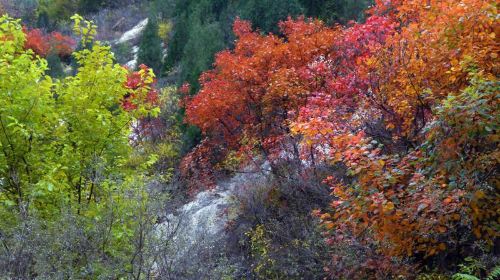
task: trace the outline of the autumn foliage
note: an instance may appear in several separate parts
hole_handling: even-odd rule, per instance
[[[25,48],[33,50],[36,54],[42,57],[47,57],[50,53],[54,53],[62,58],[70,56],[74,50],[76,46],[76,41],[70,37],[55,31],[51,33],[47,34],[40,29],[33,29],[29,30],[25,28],[24,31],[26,35]]]
[[[124,67],[128,71],[126,80],[123,85],[127,92],[121,100],[121,107],[126,111],[137,119],[132,125],[132,134],[130,138],[133,145],[137,145],[141,144],[146,140],[150,140],[163,137],[160,134],[164,133],[163,128],[163,124],[158,115],[161,104],[159,89],[157,87],[157,80],[152,69],[145,65],[141,64],[138,71],[132,71]]]
[[[353,277],[358,273],[375,270],[405,274],[410,268],[394,265],[394,258],[428,258],[433,256],[462,255],[466,253],[467,243],[481,240],[492,246],[498,237],[498,147],[499,104],[498,99],[498,21],[496,4],[492,1],[474,0],[418,1],[377,1],[365,23],[354,23],[348,26],[326,26],[320,21],[302,18],[295,20],[290,19],[280,24],[282,35],[263,35],[251,29],[250,23],[238,19],[233,26],[238,39],[233,50],[220,52],[216,57],[214,68],[200,77],[201,89],[197,95],[186,99],[187,122],[200,128],[205,138],[198,148],[185,159],[191,167],[200,166],[209,170],[208,159],[216,162],[228,157],[227,149],[245,155],[247,160],[260,155],[272,163],[296,156],[310,169],[319,163],[345,167],[345,174],[326,177],[324,183],[332,188],[332,207],[315,213],[321,220],[329,244],[334,247],[342,243],[362,245],[369,249],[371,257],[360,265],[364,268],[347,272]],[[329,269],[333,274],[345,272],[334,264]],[[335,263],[342,263],[341,256],[335,256]]]
[[[376,250],[388,256],[412,256],[418,253],[427,258],[443,251],[462,254],[456,246],[461,242],[454,237],[459,228],[468,228],[476,238],[486,240],[491,246],[498,236],[498,213],[494,209],[498,202],[496,170],[498,164],[497,155],[498,102],[494,101],[498,71],[495,21],[496,7],[488,1],[430,1],[426,7],[418,1],[407,1],[394,7],[391,16],[399,26],[373,54],[358,61],[358,75],[369,84],[359,97],[354,113],[346,123],[349,133],[338,134],[338,129],[326,137],[317,129],[325,126],[310,123],[308,113],[295,123],[297,131],[316,145],[326,145],[332,148],[329,158],[348,167],[350,177],[355,178],[354,183],[348,184],[340,178],[328,178],[335,198],[332,204],[332,214],[322,216],[326,229],[331,230],[334,239],[340,236],[353,236],[358,239],[374,239],[381,245]],[[334,107],[322,107],[327,112]]]
[[[123,97],[122,102],[122,107],[127,111],[131,111],[139,109],[140,106],[145,106],[150,109],[158,105],[159,101],[159,94],[156,88],[156,84],[157,82],[154,74],[150,68],[143,64],[139,66],[139,71],[129,71],[126,82],[124,83],[124,87],[127,89],[128,93]]]

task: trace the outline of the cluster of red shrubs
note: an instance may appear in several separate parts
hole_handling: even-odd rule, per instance
[[[36,54],[42,57],[46,57],[53,52],[62,58],[69,57],[74,50],[76,46],[76,41],[70,37],[64,35],[59,32],[46,33],[40,29],[31,29],[23,28],[26,36],[25,48],[33,50]]]
[[[123,98],[122,102],[122,106],[124,110],[129,111],[137,110],[139,107],[139,105],[146,105],[147,107],[154,106],[158,105],[159,99],[159,93],[156,87],[157,80],[155,79],[154,75],[149,67],[143,64],[139,65],[140,71],[130,71],[127,75],[127,79],[124,84],[124,87],[128,89],[128,94]]]

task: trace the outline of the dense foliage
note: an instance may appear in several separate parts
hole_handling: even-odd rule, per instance
[[[119,0],[0,0],[0,22],[0,278],[17,279],[491,279],[499,278],[499,157],[500,92],[498,54],[498,4],[491,0],[274,0]],[[80,11],[97,21],[101,28],[77,15],[70,16]]]
[[[231,158],[247,164],[262,156],[276,173],[282,161],[300,162],[302,179],[317,175],[318,166],[328,165],[337,170],[321,179],[333,190],[330,208],[315,212],[322,222],[332,256],[332,263],[326,268],[332,277],[363,278],[370,274],[381,279],[399,276],[412,277],[420,264],[443,266],[453,264],[453,260],[490,253],[498,239],[498,144],[499,104],[497,27],[498,21],[496,3],[485,0],[428,1],[426,6],[419,1],[377,1],[365,23],[328,27],[321,21],[301,18],[280,23],[281,36],[256,32],[248,21],[235,20],[234,31],[237,38],[234,49],[217,53],[213,70],[205,72],[200,78],[201,88],[197,95],[186,99],[187,121],[201,129],[205,140],[184,160],[184,168],[193,188],[209,185],[215,168]],[[262,229],[257,227],[253,234],[262,235]]]
[[[83,44],[90,46],[72,54],[78,63],[76,75],[54,81],[46,73],[47,61],[32,51],[18,21],[3,15],[0,19],[0,151],[0,240],[2,244],[0,263],[2,274],[16,278],[61,278],[138,277],[153,265],[145,250],[155,238],[150,231],[155,219],[151,203],[160,197],[149,198],[152,190],[145,186],[150,183],[150,167],[162,156],[174,157],[173,143],[162,142],[149,133],[147,123],[158,115],[160,103],[152,70],[144,66],[140,71],[133,73],[114,63],[110,48],[93,39],[94,25],[74,15],[74,31],[81,36]],[[171,153],[156,153],[150,148],[153,139],[164,144],[163,150]],[[168,132],[163,131],[163,139],[168,141]],[[163,174],[168,175],[168,169]]]
[[[53,32],[49,34],[45,34],[41,29],[26,30],[26,37],[25,48],[33,50],[34,53],[42,57],[46,57],[52,53],[57,55],[62,58],[68,58],[72,53],[77,43],[71,37],[65,36],[58,32]]]
[[[311,17],[320,17],[330,22],[337,22],[363,18],[363,11],[371,1],[331,0],[308,1],[304,0],[279,0],[269,1],[265,0],[237,1],[216,1],[212,0],[192,1],[178,0],[175,4],[173,15],[176,20],[171,43],[168,49],[168,54],[166,63],[167,67],[181,66],[180,81],[187,81],[193,85],[195,90],[198,89],[197,79],[202,72],[210,68],[215,53],[233,45],[234,36],[230,27],[237,17],[251,21],[254,28],[258,28],[262,33],[273,32],[278,33],[280,30],[277,25],[280,20],[284,20],[289,16],[295,17],[304,14]]]

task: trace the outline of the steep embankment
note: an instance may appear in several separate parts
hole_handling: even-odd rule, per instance
[[[227,223],[238,215],[235,197],[241,194],[243,185],[254,184],[264,185],[270,178],[267,172],[247,170],[219,183],[216,188],[198,193],[193,199],[167,215],[165,219],[158,228],[158,233],[167,245],[165,259],[160,261],[169,262],[176,265],[170,266],[164,263],[158,266],[162,268],[169,267],[173,270],[168,272],[179,278],[186,279],[192,277],[197,277],[208,272],[213,277],[217,277],[217,267],[224,261],[224,265],[236,265],[235,261],[222,260],[227,239],[230,237],[226,230]],[[203,264],[212,266],[214,268],[206,270]]]

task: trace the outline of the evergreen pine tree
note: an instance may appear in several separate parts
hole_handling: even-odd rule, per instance
[[[144,64],[152,68],[157,76],[160,74],[162,65],[162,56],[163,58],[161,42],[162,41],[158,33],[158,23],[155,15],[150,16],[147,24],[143,32],[139,47],[137,65]]]
[[[286,20],[288,16],[294,17],[303,13],[303,9],[298,0],[275,0],[271,1],[263,0],[249,0],[245,1],[241,1],[240,14],[242,19],[250,20],[255,27],[266,33],[271,32],[276,34],[280,32],[278,25],[278,22],[282,20]]]
[[[79,0],[78,4],[78,8],[79,12],[84,14],[97,12],[101,6],[102,2],[101,0]]]
[[[47,74],[53,78],[59,78],[64,77],[64,72],[61,60],[58,55],[54,52],[51,52],[47,57],[46,59],[48,64],[48,67]]]
[[[50,20],[49,16],[46,10],[41,10],[38,16],[37,23],[37,27],[48,31],[52,31]]]
[[[364,20],[364,12],[369,5],[373,4],[374,0],[300,0],[300,2],[304,8],[307,16],[312,17],[317,17],[330,24],[335,23],[342,23],[344,24],[351,20],[360,21]]]

